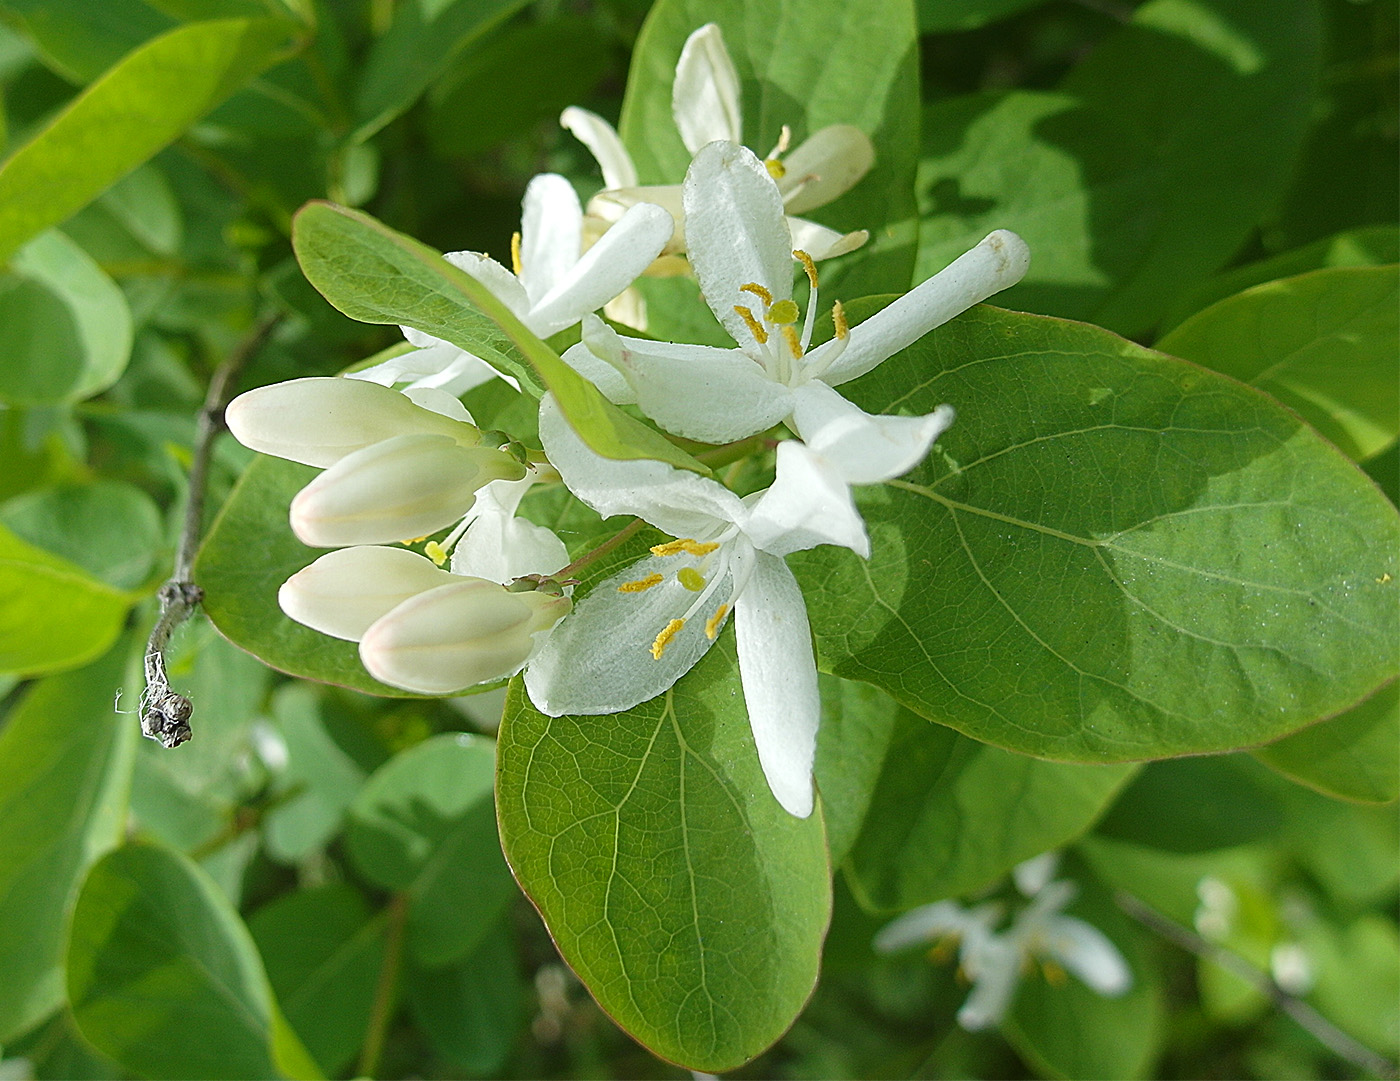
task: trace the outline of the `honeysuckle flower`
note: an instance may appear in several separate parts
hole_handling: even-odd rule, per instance
[[[715,139],[742,144],[743,134],[739,79],[718,26],[711,22],[690,34],[678,59],[672,94],[672,113],[683,143],[693,156]],[[768,155],[765,164],[775,181],[788,214],[798,215],[833,201],[857,183],[872,166],[875,153],[868,137],[853,125],[839,124],[819,129],[784,158],[791,132],[785,126],[779,143]],[[561,124],[589,148],[603,172],[604,190],[589,200],[589,214],[604,229],[637,205],[650,202],[670,210],[677,226],[666,251],[672,254],[686,250],[688,229],[683,216],[679,185],[639,186],[636,168],[615,130],[600,116],[572,106],[561,114]],[[788,217],[789,248],[801,248],[819,260],[857,249],[869,236],[863,231],[843,234],[798,217]]]
[[[670,237],[674,226],[669,212],[647,202],[627,209],[603,238],[584,251],[583,212],[573,186],[559,174],[540,174],[532,179],[524,195],[521,229],[512,240],[513,272],[482,253],[463,251],[446,253],[445,259],[483,284],[533,333],[543,339],[572,326],[619,295],[654,261]],[[389,385],[407,380],[412,387],[438,387],[460,394],[499,374],[483,360],[451,343],[410,327],[401,328],[414,350],[352,374],[353,378]]]
[[[358,642],[370,626],[409,598],[453,581],[455,577],[426,557],[402,547],[356,546],[330,551],[290,577],[279,590],[278,601],[283,612],[295,621],[335,638]]]
[[[716,141],[699,151],[686,177],[684,198],[694,269],[707,304],[737,343],[734,349],[655,342],[618,335],[598,320],[585,320],[583,341],[566,352],[565,359],[616,401],[635,404],[668,432],[709,443],[724,443],[753,435],[789,418],[797,433],[813,447],[859,447],[870,460],[859,468],[866,476],[884,479],[912,467],[953,418],[946,407],[924,417],[869,416],[831,389],[865,373],[947,320],[1020,279],[1028,265],[1028,249],[1016,234],[997,230],[958,260],[856,327],[848,328],[839,302],[833,311],[836,337],[812,349],[811,338],[817,303],[817,271],[807,253],[791,249],[776,188],[764,165],[748,149]],[[803,265],[811,285],[805,319],[792,298],[793,258]]]
[[[556,629],[525,673],[526,687],[535,706],[548,715],[615,713],[666,692],[710,648],[730,614],[734,615],[741,680],[759,760],[774,796],[787,811],[802,818],[814,807],[811,774],[820,709],[816,671],[803,597],[784,555],[821,544],[839,544],[860,552],[868,550],[864,527],[843,486],[835,493],[815,483],[805,449],[795,440],[778,446],[776,479],[769,490],[743,499],[714,481],[653,460],[608,460],[591,451],[570,428],[549,395],[541,402],[540,435],[547,455],[572,493],[603,516],[636,515],[676,539],[653,548],[650,556],[595,586],[569,619]]]
[[[449,536],[442,546],[451,552],[451,569],[454,574],[473,576],[504,583],[530,575],[554,573],[569,562],[567,548],[555,532],[516,515],[521,500],[533,484],[560,478],[550,466],[537,466],[523,479],[494,481],[477,491],[475,503],[464,518],[459,539]]]
[[[1132,974],[1119,950],[1102,932],[1084,921],[1061,913],[1077,894],[1077,887],[1067,880],[1051,881],[1055,858],[1050,854],[1018,866],[1013,875],[1019,890],[1031,898],[1004,932],[993,930],[1003,914],[1000,904],[986,904],[967,909],[949,900],[913,909],[882,929],[874,943],[877,950],[891,953],[921,942],[957,940],[960,967],[974,987],[956,1016],[960,1025],[971,1032],[999,1024],[1011,1003],[1020,976],[1029,961],[1040,958],[1051,981],[1063,979],[1063,970],[1072,973],[1100,995],[1117,997],[1131,988]]]

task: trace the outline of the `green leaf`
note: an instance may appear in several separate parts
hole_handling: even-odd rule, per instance
[[[28,544],[0,525],[0,635],[0,672],[36,675],[77,666],[100,656],[114,643],[133,598],[93,578],[75,564]]]
[[[921,34],[945,32],[974,29],[1014,14],[1022,9],[1038,5],[1045,0],[917,0],[918,25]]]
[[[279,19],[220,19],[179,26],[139,47],[84,91],[28,143],[15,152],[0,168],[0,260],[42,231],[65,220],[118,179],[165,147],[207,112],[287,52],[292,24]]]
[[[772,797],[758,764],[739,685],[732,635],[725,634],[688,675],[666,693],[619,716],[549,718],[532,709],[518,680],[513,683],[499,735],[498,803],[503,845],[517,879],[542,914],[561,953],[611,1018],[660,1057],[695,1070],[721,1073],[748,1061],[779,1038],[802,1009],[813,988],[832,899],[820,812],[803,821],[787,815]]]
[[[64,484],[32,490],[0,506],[0,521],[20,538],[70,560],[114,588],[129,590],[141,586],[150,576],[164,529],[160,513],[153,500],[136,486],[117,481],[103,480],[85,484]]]
[[[864,907],[887,912],[974,892],[994,882],[1020,862],[1067,843],[1087,829],[1137,767],[1129,765],[1092,766],[1042,761],[981,744],[905,710],[900,710],[862,832],[850,852],[849,883]]]
[[[11,404],[33,405],[75,401],[91,397],[113,384],[126,367],[132,343],[132,318],[123,292],[79,246],[58,231],[49,231],[36,237],[17,253],[9,269],[0,273],[0,347],[7,361],[0,369],[0,398]]]
[[[1308,124],[1320,60],[1319,14],[1315,0],[1285,0],[1262,6],[1251,0],[1152,0],[1136,10],[1132,23],[1099,43],[1056,93],[1022,90],[957,98],[934,104],[923,116],[924,147],[917,185],[922,217],[917,278],[929,277],[996,227],[1013,229],[1029,243],[1033,261],[1023,283],[1001,295],[1006,306],[1089,320],[1130,335],[1153,327],[1182,289],[1226,263],[1283,193]]]
[[[1304,787],[1271,776],[1278,789],[1274,796],[1287,817],[1283,838],[1294,857],[1338,904],[1353,910],[1388,903],[1400,881],[1400,818],[1393,807],[1365,806],[1333,800]]]
[[[1274,743],[1254,750],[1254,756],[1275,770],[1328,796],[1368,803],[1388,803],[1400,798],[1400,762],[1394,752],[1400,744],[1400,683],[1392,682],[1361,704],[1336,717],[1321,722]]]
[[[1316,969],[1316,986],[1309,997],[1322,1014],[1369,1047],[1391,1057],[1400,1049],[1400,953],[1400,940],[1393,919],[1369,912],[1342,926],[1314,920],[1301,936],[1303,946]]]
[[[1158,342],[1157,349],[1227,374],[1262,389],[1289,406],[1355,460],[1369,458],[1395,442],[1400,432],[1400,389],[1396,377],[1396,351],[1400,333],[1400,266],[1327,268],[1252,288],[1194,315]]]
[[[43,57],[47,65],[72,82],[82,84],[91,81],[141,43],[174,25],[174,20],[141,0],[108,0],[95,4],[87,0],[4,0],[3,7],[12,15]]]
[[[893,732],[899,707],[893,700],[873,686],[823,674],[819,676],[822,709],[814,772],[825,819],[828,847],[833,868],[843,864],[864,822]]]
[[[74,910],[67,959],[68,989],[73,1016],[84,1038],[130,1071],[152,1077],[255,1078],[314,1078],[320,1074],[281,1016],[251,936],[216,884],[190,860],[164,847],[134,843],[108,854],[91,869]]]
[[[353,139],[365,140],[410,106],[445,69],[456,53],[522,7],[526,0],[428,0],[395,5],[393,22],[388,31],[375,42],[366,61],[363,75],[359,78],[355,104],[357,126]]]
[[[8,1043],[60,1005],[63,997],[61,959],[65,924],[85,871],[102,852],[118,843],[123,829],[137,727],[134,719],[113,716],[113,696],[123,677],[127,649],[118,646],[92,666],[41,681],[28,691],[0,731],[0,972],[0,1039]]]
[[[360,212],[323,202],[312,202],[297,213],[293,226],[293,244],[304,273],[316,288],[340,311],[362,322],[407,325],[446,340],[522,380],[524,386],[548,388],[571,424],[597,453],[615,459],[651,458],[704,474],[709,471],[655,431],[619,410],[529,331],[490,290],[427,247]],[[528,361],[528,367],[515,358],[515,349]]]
[[[491,929],[497,915],[516,892],[498,843],[492,795],[495,755],[491,740],[467,734],[443,734],[397,755],[372,775],[350,807],[346,829],[347,850],[360,873],[380,887],[409,894],[408,943],[415,959],[424,966],[448,965],[474,949]]]
[[[306,1047],[328,1077],[340,1075],[350,1064],[365,1038],[385,950],[383,919],[373,919],[360,893],[344,883],[332,883],[283,895],[255,912],[247,926],[262,956],[269,982],[292,1028],[301,1035]]]
[[[1399,638],[1400,517],[1369,480],[1298,418],[1255,390],[1087,326],[982,307],[945,325],[842,391],[870,413],[930,413],[941,401],[955,405],[960,416],[927,461],[906,477],[857,493],[874,548],[869,562],[829,546],[789,557],[803,585],[824,671],[875,683],[915,711],[981,740],[1038,757],[1103,762],[1206,752],[1266,742],[1352,705],[1392,677]]]
[[[387,697],[414,697],[407,692],[375,681],[361,666],[356,643],[334,639],[288,619],[277,605],[277,591],[286,579],[324,553],[303,545],[291,531],[287,513],[292,497],[316,475],[316,469],[260,454],[243,474],[205,538],[195,564],[194,578],[204,591],[203,609],[224,636],[271,666],[292,675],[332,683]]]

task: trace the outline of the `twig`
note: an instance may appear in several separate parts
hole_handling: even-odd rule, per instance
[[[170,749],[191,738],[190,718],[194,709],[189,699],[170,688],[164,652],[174,631],[196,612],[204,593],[192,580],[193,561],[201,538],[207,473],[214,438],[223,426],[223,413],[232,386],[249,359],[258,351],[283,317],[279,313],[262,318],[212,376],[197,422],[184,521],[175,556],[173,575],[158,590],[161,611],[149,638],[144,661],[145,687],[140,702],[140,720],[143,735]]]
[[[1284,991],[1273,979],[1238,955],[1214,944],[1165,917],[1133,895],[1119,889],[1115,894],[1115,900],[1121,909],[1139,922],[1197,956],[1211,961],[1240,978],[1268,997],[1275,1006],[1332,1052],[1363,1070],[1384,1078],[1395,1078],[1400,1075],[1395,1064],[1340,1030],[1306,1002]]]

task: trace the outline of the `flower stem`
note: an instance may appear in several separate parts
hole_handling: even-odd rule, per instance
[[[612,551],[636,534],[646,523],[638,517],[608,540],[575,560],[565,567],[550,576],[554,578],[570,577],[576,571],[586,566]]]
[[[402,966],[408,899],[405,893],[395,893],[391,898],[386,910],[387,923],[385,952],[377,983],[370,1017],[356,1072],[357,1077],[372,1078],[378,1068],[388,1028],[394,1014],[400,973]]]

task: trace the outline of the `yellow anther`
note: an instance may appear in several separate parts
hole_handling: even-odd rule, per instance
[[[776,180],[781,179],[786,175],[786,168],[781,161],[776,158],[765,159],[764,164],[771,177]]]
[[[665,557],[684,553],[696,556],[703,556],[719,548],[718,542],[698,542],[692,539],[678,539],[654,546],[650,549],[653,555]]]
[[[705,588],[706,583],[702,574],[693,567],[684,567],[677,574],[677,580],[684,588],[692,592],[699,592]]]
[[[617,588],[617,592],[628,593],[639,593],[647,590],[661,583],[664,579],[660,573],[652,573],[641,579],[624,583]]]
[[[770,291],[760,284],[751,282],[745,284],[740,287],[740,292],[748,292],[758,297],[764,301],[765,308],[773,303],[773,297]]]
[[[424,535],[418,537],[401,540],[399,543],[405,546],[411,546],[426,540],[429,535]]]
[[[511,254],[514,273],[518,277],[522,274],[521,244],[522,240],[521,233],[517,231],[512,235],[511,244]]]
[[[801,249],[797,249],[791,254],[802,264],[812,289],[818,288],[818,275],[814,260],[808,253]]]
[[[784,339],[791,353],[794,358],[802,358],[803,352],[799,336],[795,328],[792,325],[788,324],[780,327]]]
[[[800,311],[796,303],[789,299],[785,299],[776,302],[771,306],[766,314],[768,320],[776,324],[791,324],[796,323],[800,316]]]
[[[705,625],[705,633],[708,639],[713,640],[717,635],[719,631],[720,625],[730,610],[730,605],[723,603],[707,621]]]
[[[832,312],[836,338],[844,339],[849,336],[849,326],[841,303],[838,299],[834,304]]]
[[[744,321],[760,346],[767,343],[768,336],[767,332],[754,316],[752,311],[748,307],[741,305],[735,305],[734,310]]]
[[[1060,987],[1068,984],[1068,975],[1062,967],[1048,959],[1042,959],[1041,967],[1047,982],[1053,987]]]
[[[425,554],[439,567],[445,563],[448,557],[448,553],[438,541],[431,541],[424,547]]]
[[[652,657],[656,660],[660,660],[666,647],[684,625],[684,619],[673,619],[667,625],[657,636],[651,648]]]

